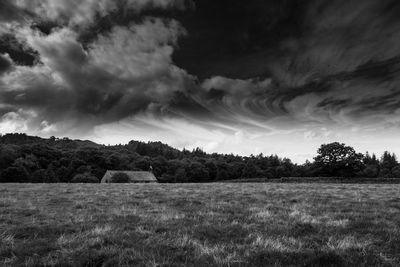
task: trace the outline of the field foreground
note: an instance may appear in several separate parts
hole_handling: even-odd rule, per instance
[[[320,184],[224,184],[0,184],[0,265],[9,266],[25,265],[30,266],[113,266],[117,265],[138,266],[354,266],[400,266],[400,185]]]

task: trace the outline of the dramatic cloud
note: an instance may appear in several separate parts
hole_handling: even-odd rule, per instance
[[[12,63],[12,62],[9,56],[7,55],[1,55],[0,53],[0,75],[7,71],[11,69]]]
[[[1,99],[6,103],[12,105],[17,109],[30,110],[36,114],[37,119],[41,120],[39,125],[46,124],[60,123],[64,126],[60,130],[71,127],[70,123],[76,123],[75,127],[89,128],[100,123],[118,120],[141,111],[164,105],[175,91],[182,90],[186,77],[185,72],[172,65],[170,57],[173,50],[172,46],[180,32],[179,26],[176,22],[172,21],[167,24],[158,19],[149,19],[138,25],[133,25],[128,28],[115,27],[107,36],[101,36],[86,51],[77,40],[77,34],[66,28],[58,30],[47,36],[28,30],[23,32],[29,46],[39,53],[42,64],[31,67],[17,66],[16,70],[3,77],[3,89],[0,94]]]
[[[118,1],[104,0],[87,0],[83,1],[77,0],[64,1],[44,0],[24,0],[12,1],[6,0],[2,5],[5,14],[9,14],[7,20],[18,19],[29,16],[38,17],[41,19],[55,21],[73,26],[84,26],[92,22],[97,17],[107,16],[110,13],[122,9],[126,12],[130,10],[139,13],[145,9],[158,8],[165,9],[172,8],[185,9],[184,0],[122,0]]]
[[[251,39],[261,35],[260,40],[246,43],[241,51],[223,51],[221,56],[209,59],[200,53],[197,58],[191,58],[198,67],[191,68],[191,63],[178,53],[177,59],[196,75],[201,76],[221,73],[236,79],[231,80],[218,76],[206,80],[204,84],[208,89],[212,88],[214,93],[221,92],[217,95],[218,109],[222,101],[227,109],[248,114],[250,118],[269,119],[283,115],[287,119],[305,123],[317,122],[322,123],[354,124],[374,121],[374,117],[389,118],[399,107],[398,89],[399,61],[400,24],[397,15],[400,6],[393,1],[365,1],[362,5],[355,1],[309,1],[301,6],[302,14],[295,15],[291,13],[297,5],[296,1],[286,2],[280,5],[273,2],[262,5],[269,10],[275,10],[278,6],[285,11],[276,14],[275,23],[268,23],[258,31],[256,26],[250,28],[244,27],[249,24],[248,18],[239,11],[241,5],[233,5],[232,9],[216,21],[225,26],[233,23],[232,16],[238,14],[236,25],[228,34],[233,34]],[[213,48],[226,43],[225,39],[218,41],[217,35],[208,34],[197,38],[206,48],[211,42]],[[256,1],[247,7],[254,11],[261,4]],[[186,40],[186,50],[193,49],[198,43],[192,45]],[[268,85],[260,85],[259,78],[269,81]],[[283,29],[283,35],[276,36],[277,29]],[[252,17],[251,23],[257,23],[257,18]],[[221,29],[217,27],[215,33],[222,33]],[[288,24],[287,17],[295,20]],[[204,10],[204,15],[214,14]],[[194,25],[202,30],[203,25]],[[207,66],[207,70],[203,71],[202,65]],[[234,36],[228,36],[229,43]],[[217,5],[217,10],[222,10],[221,6]],[[261,44],[257,49],[252,46]],[[233,42],[234,46],[242,42]]]
[[[126,132],[131,138],[161,140],[179,147],[201,146],[210,151],[245,153],[271,152],[289,156],[296,152],[298,159],[308,157],[319,143],[330,141],[347,141],[363,149],[367,149],[367,141],[385,131],[387,141],[400,132],[400,75],[400,4],[394,0],[336,1],[300,1],[256,0],[245,3],[239,0],[123,0],[119,1],[103,0],[67,1],[8,0],[0,2],[0,132],[19,131],[45,135],[55,134],[94,137],[99,141],[120,142],[104,136],[116,129]]]

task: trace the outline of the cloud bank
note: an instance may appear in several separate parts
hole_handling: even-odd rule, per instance
[[[20,131],[43,135],[95,136],[100,142],[110,128],[116,128],[140,139],[163,139],[180,147],[202,146],[210,151],[257,153],[257,149],[249,149],[245,147],[262,147],[273,152],[290,155],[290,149],[273,148],[272,142],[293,145],[290,140],[295,138],[306,145],[296,148],[296,154],[307,155],[306,146],[314,146],[318,142],[349,138],[349,142],[357,142],[357,136],[364,135],[364,140],[371,140],[382,131],[395,135],[399,130],[400,96],[399,84],[400,56],[400,20],[397,15],[400,9],[397,1],[327,1],[268,1],[256,0],[245,4],[241,1],[181,0],[61,1],[8,0],[0,2],[0,128],[1,132]],[[193,130],[204,134],[192,134]]]
[[[158,112],[169,100],[175,91],[181,91],[189,78],[185,71],[173,65],[171,57],[179,36],[185,32],[176,20],[164,20],[153,17],[144,17],[140,23],[132,23],[126,26],[115,26],[108,32],[97,36],[96,40],[85,47],[79,41],[79,32],[68,26],[58,26],[47,35],[23,24],[12,29],[17,39],[26,46],[37,53],[39,63],[32,66],[21,66],[12,63],[10,57],[6,54],[1,57],[0,68],[2,75],[0,97],[3,105],[9,107],[2,112],[5,121],[9,121],[10,116],[25,119],[29,129],[39,131],[63,132],[71,128],[79,132],[89,131],[96,125],[119,120],[134,114],[148,110]],[[72,12],[71,7],[63,4],[57,5],[52,1],[37,3],[22,0],[19,4],[38,13],[48,5],[47,20],[62,14]],[[114,8],[111,2],[88,1],[83,7],[100,12]],[[173,4],[153,2],[129,1],[125,3],[133,8],[139,9],[148,5],[159,5],[166,8]],[[69,24],[84,21],[90,21],[91,13],[82,19],[79,12],[70,17]],[[14,71],[3,73],[13,65]]]

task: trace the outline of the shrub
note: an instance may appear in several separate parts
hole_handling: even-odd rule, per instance
[[[393,168],[392,171],[393,178],[400,178],[400,166],[397,166]]]
[[[361,176],[363,176],[369,178],[376,178],[378,176],[379,172],[379,167],[375,165],[366,165],[366,166],[362,172],[361,171]]]
[[[229,175],[227,171],[223,169],[219,169],[216,176],[216,180],[227,180],[229,177]]]
[[[79,174],[75,175],[71,181],[73,183],[99,183],[99,180],[91,174],[86,173],[84,174]]]
[[[7,168],[1,173],[0,178],[0,182],[9,182],[16,183],[27,182],[28,180],[28,174],[25,168],[23,167],[12,166]]]
[[[120,172],[119,172],[115,174],[111,177],[111,183],[129,183],[130,181],[129,176],[127,174]]]
[[[31,176],[30,178],[30,182],[35,183],[43,183],[45,179],[46,174],[46,170],[44,169],[40,169],[35,171],[34,171]]]
[[[175,174],[174,179],[175,182],[185,182],[187,181],[187,177],[186,170],[183,168],[178,168]]]

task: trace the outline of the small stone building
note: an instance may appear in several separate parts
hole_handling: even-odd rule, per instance
[[[122,173],[126,174],[129,178],[130,179],[130,183],[153,183],[157,182],[157,180],[153,173],[148,171],[131,171],[111,170],[107,170],[105,174],[101,180],[101,183],[110,183],[113,176],[114,175],[118,173]]]

